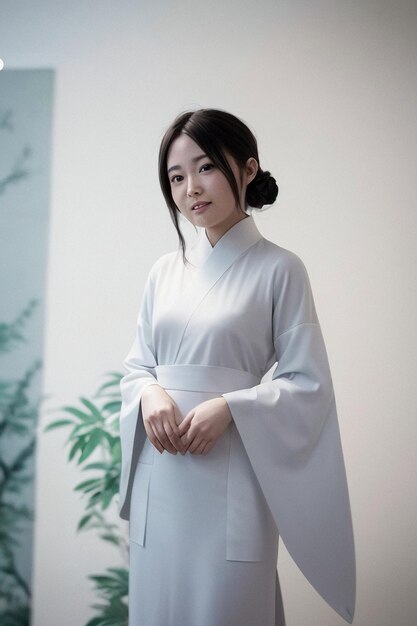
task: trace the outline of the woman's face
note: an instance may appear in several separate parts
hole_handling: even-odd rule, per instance
[[[182,215],[194,225],[205,228],[209,239],[212,245],[235,223],[246,216],[244,212],[236,207],[236,201],[228,181],[224,175],[206,155],[199,145],[186,134],[181,134],[171,144],[167,157],[167,169],[171,187],[172,197]],[[252,177],[248,177],[246,171],[242,174],[242,183],[238,166],[232,156],[225,154],[235,176],[240,193],[242,207],[244,200],[247,185],[256,173],[256,168]],[[256,162],[255,158],[250,160]]]

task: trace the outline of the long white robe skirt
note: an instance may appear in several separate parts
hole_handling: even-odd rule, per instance
[[[279,533],[233,421],[207,455],[159,453],[146,437],[136,468],[132,492],[130,515],[129,621],[130,626],[286,626],[277,569]],[[198,404],[231,389],[214,391],[188,390],[205,386],[188,380],[187,391],[165,388],[184,416]],[[241,511],[235,497],[228,496],[230,457],[232,446],[235,454],[239,450],[240,465]],[[239,546],[234,544],[246,536],[246,541],[253,542],[253,557],[249,543],[245,550],[249,560],[234,560],[234,552],[239,555]]]

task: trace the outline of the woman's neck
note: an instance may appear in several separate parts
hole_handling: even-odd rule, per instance
[[[205,232],[206,236],[210,243],[213,248],[216,244],[227,231],[243,219],[245,219],[250,216],[245,213],[241,213],[232,221],[230,221],[225,224],[223,223],[220,225],[214,226],[209,228],[205,227]]]

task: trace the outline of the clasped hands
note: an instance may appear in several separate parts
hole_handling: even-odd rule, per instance
[[[159,384],[150,384],[142,393],[141,402],[143,421],[148,438],[161,454],[166,450],[174,454],[180,452],[183,456],[187,451],[193,454],[207,454],[233,419],[226,401],[223,397],[214,398],[203,402],[197,405],[180,421],[182,416],[175,402]]]

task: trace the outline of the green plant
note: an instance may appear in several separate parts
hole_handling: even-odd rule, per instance
[[[128,585],[128,573],[126,569],[120,568],[107,568],[109,574],[105,576],[94,575],[89,577],[95,581],[97,594],[106,601],[104,604],[95,604],[92,606],[101,612],[100,616],[95,617],[88,622],[85,626],[126,626],[128,621],[128,609],[127,604],[122,600],[127,593]]]
[[[107,515],[109,508],[118,492],[121,467],[121,451],[119,433],[119,417],[121,405],[120,384],[122,374],[115,372],[109,372],[107,381],[100,386],[92,401],[84,397],[80,397],[81,407],[65,406],[62,410],[69,416],[50,423],[44,431],[65,427],[72,427],[66,443],[70,448],[67,459],[80,465],[83,472],[95,471],[95,475],[77,484],[74,489],[80,492],[86,501],[84,514],[78,523],[77,530],[95,529],[100,538],[118,547],[125,557],[128,553],[128,542],[122,534],[118,525],[110,522]],[[100,613],[90,620],[86,626],[127,626],[128,607],[126,602],[128,591],[128,571],[123,568],[108,568],[105,575],[89,575],[95,584],[95,592],[104,602],[92,606]],[[100,459],[86,463],[94,453]]]

